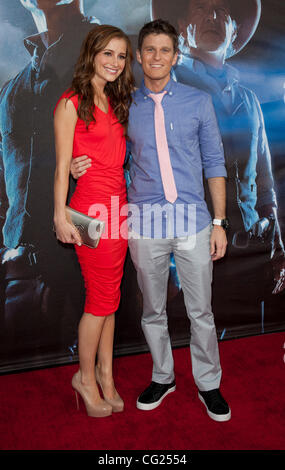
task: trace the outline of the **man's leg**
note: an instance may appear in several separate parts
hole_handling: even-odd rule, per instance
[[[169,240],[165,239],[156,239],[130,238],[129,243],[129,247],[132,260],[137,272],[137,276],[138,284],[143,296],[143,310],[141,323],[143,331],[153,359],[153,366],[152,381],[162,384],[170,384],[174,379],[174,372],[173,359],[170,339],[168,329],[168,323],[166,311],[167,293],[167,288],[169,273],[169,265],[171,249]]]
[[[188,316],[191,323],[191,333],[190,346],[193,375],[196,384],[199,390],[204,391],[219,388],[221,376],[221,369],[220,364],[216,330],[211,305],[212,262],[210,255],[210,237],[211,231],[210,226],[197,234],[195,243],[189,241],[176,240],[174,249],[174,253],[177,270],[184,296],[184,300]]]
[[[196,384],[199,390],[199,399],[203,402],[206,407],[208,415],[215,421],[226,421],[230,419],[231,415],[230,408],[222,396],[219,389],[221,378],[221,369],[220,364],[216,330],[211,305],[212,261],[210,255],[210,239],[211,229],[210,226],[197,234],[194,246],[190,243],[191,237],[188,241],[176,240],[174,244],[174,253],[178,274],[184,295],[184,299],[187,313],[191,323],[191,334],[190,345],[193,375]]]

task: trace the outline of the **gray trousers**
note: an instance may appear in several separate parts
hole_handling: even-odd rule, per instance
[[[142,328],[153,359],[152,381],[167,384],[174,380],[174,364],[168,326],[166,308],[169,271],[169,259],[170,253],[174,254],[176,267],[184,296],[184,300],[191,330],[190,347],[193,377],[199,390],[205,391],[220,387],[221,371],[217,338],[211,304],[212,262],[210,255],[210,241],[211,227],[210,225],[196,235],[185,239],[174,238],[170,239],[129,238],[129,247],[132,260],[137,272],[137,279],[143,298]]]

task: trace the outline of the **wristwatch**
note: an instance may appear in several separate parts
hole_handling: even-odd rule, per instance
[[[229,221],[226,217],[225,219],[213,219],[212,225],[216,225],[220,226],[226,230],[228,229],[229,225]]]

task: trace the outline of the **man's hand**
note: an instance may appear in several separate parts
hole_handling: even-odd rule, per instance
[[[220,226],[216,226],[216,224],[213,228],[210,241],[210,252],[212,260],[215,261],[222,258],[225,254],[227,246],[227,240],[225,230]]]
[[[212,177],[208,179],[208,184],[212,202],[214,215],[214,219],[218,219],[223,220],[226,216],[226,184],[225,177]],[[227,244],[227,240],[225,231],[223,227],[219,225],[214,225],[212,231],[210,242],[210,252],[212,260],[215,261],[221,258],[225,255]]]
[[[86,173],[87,169],[91,166],[91,160],[87,155],[83,155],[75,158],[72,158],[70,168],[71,173],[74,179],[77,179]]]
[[[276,284],[272,292],[274,294],[278,294],[284,290],[285,286],[285,257],[283,252],[281,256],[272,259],[272,263],[274,275],[274,281],[276,281]]]
[[[268,231],[270,228],[270,222],[269,218],[265,217],[261,218],[251,227],[251,232],[253,237],[257,238],[261,238],[266,237],[266,235]]]

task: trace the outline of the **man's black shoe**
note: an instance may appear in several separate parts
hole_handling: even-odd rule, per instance
[[[176,389],[175,381],[169,384],[160,384],[152,381],[150,385],[146,389],[139,397],[136,405],[138,409],[143,410],[150,410],[154,409],[159,406],[165,397],[170,393],[175,391]]]
[[[207,413],[213,420],[221,422],[230,420],[231,416],[231,411],[227,403],[221,394],[219,389],[214,389],[209,391],[199,391],[198,395],[199,399],[203,402],[207,409]]]

